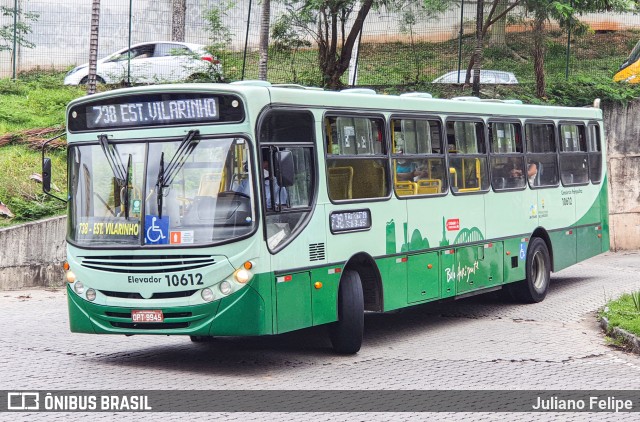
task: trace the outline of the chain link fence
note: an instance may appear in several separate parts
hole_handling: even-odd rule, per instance
[[[357,80],[346,72],[342,81],[347,85],[382,86],[409,85],[431,81],[442,74],[460,69],[465,70],[475,46],[476,2],[462,1],[443,13],[432,16],[420,13],[418,9],[397,11],[372,10],[366,20],[356,55]],[[91,12],[91,0],[2,0],[0,23],[0,78],[18,76],[37,69],[65,71],[88,61]],[[583,34],[568,34],[551,21],[547,26],[545,69],[548,80],[577,78],[582,75],[611,78],[640,37],[640,15],[603,13],[583,15],[579,17],[590,29]],[[237,0],[227,8],[218,0],[186,0],[185,42],[217,46],[216,54],[222,62],[225,80],[255,79],[258,75],[258,49],[262,3],[257,0]],[[102,57],[135,43],[172,40],[172,0],[101,0],[98,57]],[[504,26],[496,24],[486,38],[483,68],[513,72],[521,83],[534,81],[531,28],[523,11],[516,8],[508,14]],[[308,34],[300,33],[295,37],[285,31],[285,36],[271,37],[268,78],[271,82],[319,85],[322,80],[317,64],[318,56],[313,40]],[[219,12],[221,26],[229,34],[229,40],[222,42],[208,17],[212,9]],[[271,23],[275,25],[286,10],[282,3],[272,0]]]

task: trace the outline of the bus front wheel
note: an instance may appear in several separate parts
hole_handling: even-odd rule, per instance
[[[526,279],[510,286],[511,292],[515,299],[527,303],[535,303],[543,301],[548,291],[550,281],[550,271],[551,267],[549,253],[547,246],[543,239],[536,237],[531,240],[528,248],[526,262]]]
[[[364,305],[362,284],[359,274],[355,271],[345,271],[340,282],[338,293],[338,321],[332,324],[330,331],[330,336],[333,348],[337,353],[344,354],[355,354],[360,350],[363,338],[364,322]]]

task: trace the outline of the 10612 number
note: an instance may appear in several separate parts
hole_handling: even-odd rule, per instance
[[[165,275],[165,279],[169,287],[173,287],[193,285],[202,285],[204,284],[202,280],[202,274],[197,273],[195,274],[182,274],[181,276],[177,275]]]

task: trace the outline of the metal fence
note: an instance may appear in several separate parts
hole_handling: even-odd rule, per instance
[[[371,11],[366,21],[357,52],[357,85],[388,86],[430,82],[436,77],[459,68],[465,70],[475,44],[475,2],[463,1],[446,12],[431,17],[416,12],[412,23],[407,23],[406,11]],[[11,77],[35,69],[54,69],[62,71],[88,61],[91,12],[91,0],[2,0],[4,15],[0,17],[0,77]],[[591,28],[583,35],[569,34],[550,23],[547,35],[546,75],[548,79],[576,78],[582,75],[612,77],[640,36],[640,17],[635,14],[586,14],[579,18]],[[219,0],[188,0],[186,4],[185,41],[209,45],[219,42],[212,33],[205,17],[209,9],[220,8],[223,26],[229,30],[231,40],[218,53],[227,80],[254,79],[258,74],[258,56],[259,28],[262,4],[257,0],[237,0],[231,9],[223,10]],[[132,43],[171,39],[172,11],[171,0],[101,0],[98,57],[102,57]],[[483,68],[514,72],[521,83],[534,81],[531,29],[522,10],[514,9],[508,17],[504,36],[496,32],[487,36]],[[277,41],[272,39],[269,61],[268,79],[273,82],[318,85],[321,79],[317,64],[317,53],[313,44],[297,50],[278,48]],[[272,0],[271,22],[276,22],[284,12],[284,6],[276,0]],[[20,30],[14,31],[14,21],[26,31],[22,43]],[[344,82],[350,84],[349,76],[345,73]],[[21,13],[14,16],[15,5]]]

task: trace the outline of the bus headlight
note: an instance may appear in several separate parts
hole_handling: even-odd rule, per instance
[[[74,292],[75,290],[76,294],[81,295],[84,293],[84,286],[82,282],[78,281],[74,283]]]
[[[234,272],[234,277],[237,282],[243,284],[247,283],[252,277],[252,273],[248,270],[244,268],[241,268]]]
[[[201,292],[201,296],[203,300],[207,302],[211,302],[214,298],[214,296],[213,291],[209,288],[204,288]]]
[[[73,283],[76,281],[76,277],[74,273],[71,271],[67,271],[66,276],[66,280],[67,278],[68,283]]]
[[[230,282],[225,280],[219,283],[219,289],[222,294],[226,295],[230,294],[232,290],[232,286]]]
[[[86,293],[86,296],[87,300],[92,301],[94,301],[96,298],[96,292],[93,288],[89,288]]]

